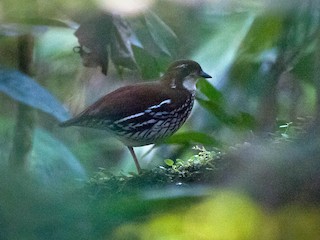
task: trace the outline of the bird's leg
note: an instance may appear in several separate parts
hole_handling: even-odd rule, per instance
[[[134,160],[138,173],[139,175],[141,172],[141,168],[139,164],[138,160],[134,151],[133,147],[128,146],[128,148]]]

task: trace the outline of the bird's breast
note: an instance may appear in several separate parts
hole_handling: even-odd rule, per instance
[[[142,112],[130,115],[108,124],[108,130],[112,132],[120,141],[129,146],[141,146],[154,143],[171,135],[179,129],[189,116],[193,106],[194,96],[190,95],[183,104],[174,108],[165,107],[166,105],[171,103],[169,99],[162,102],[157,105],[154,105]]]

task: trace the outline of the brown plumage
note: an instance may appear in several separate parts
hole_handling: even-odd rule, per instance
[[[171,135],[178,130],[188,117],[193,106],[196,80],[201,77],[208,78],[212,77],[203,71],[198,63],[190,60],[179,60],[170,65],[165,74],[157,81],[149,83],[143,83],[122,87],[104,96],[75,117],[59,125],[63,127],[70,126],[82,126],[106,130],[116,137],[128,147],[134,159],[138,172],[142,172],[140,166],[134,152],[133,147],[142,146],[158,142]]]

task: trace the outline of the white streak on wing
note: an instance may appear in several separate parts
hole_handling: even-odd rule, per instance
[[[146,113],[143,112],[139,113],[132,115],[129,116],[116,121],[114,122],[117,124],[128,120],[134,118],[141,116],[145,114]]]
[[[170,104],[171,103],[171,99],[167,99],[163,101],[160,103],[160,104],[152,106],[148,108],[149,110],[152,109],[158,108],[162,106],[164,104]]]
[[[146,113],[148,113],[152,112],[152,109],[155,109],[160,107],[165,104],[169,104],[171,103],[171,99],[167,99],[163,101],[160,104],[149,107],[148,109],[143,112],[137,113],[126,117],[118,120],[114,122],[117,124],[124,122],[128,120],[142,116]]]

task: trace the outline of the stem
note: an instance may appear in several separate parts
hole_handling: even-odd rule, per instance
[[[29,155],[32,149],[33,134],[35,117],[35,110],[32,108],[21,103],[18,103],[17,111],[16,124],[14,132],[13,144],[9,158],[9,165],[13,170],[24,169],[26,165]],[[19,36],[18,41],[18,52],[19,70],[27,75],[31,75],[31,68],[33,60],[33,47],[34,39],[32,35],[28,34],[28,35]]]

